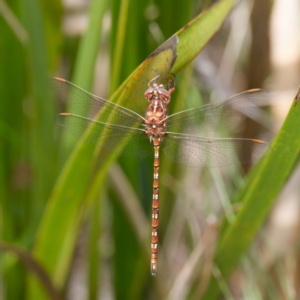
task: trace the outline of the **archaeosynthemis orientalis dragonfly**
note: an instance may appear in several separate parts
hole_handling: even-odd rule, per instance
[[[151,274],[155,276],[157,269],[159,210],[159,150],[161,145],[166,155],[175,162],[194,167],[209,166],[209,167],[230,165],[236,163],[250,163],[259,159],[269,147],[265,142],[256,139],[236,138],[221,138],[213,136],[214,132],[230,128],[239,124],[241,120],[241,111],[248,113],[258,105],[265,104],[267,93],[259,89],[249,90],[231,97],[224,101],[216,104],[209,104],[199,108],[188,109],[168,116],[167,108],[176,85],[175,77],[167,82],[167,86],[156,83],[158,75],[148,82],[148,87],[144,95],[149,104],[144,117],[129,109],[89,93],[75,85],[63,79],[57,78],[52,78],[52,87],[59,97],[70,104],[71,112],[59,114],[57,119],[59,124],[63,126],[72,133],[78,136],[86,134],[87,140],[93,143],[101,142],[104,149],[111,151],[115,151],[122,148],[121,154],[129,156],[136,156],[143,157],[154,152],[154,171],[152,209],[151,265]],[[149,139],[153,146],[149,144]]]

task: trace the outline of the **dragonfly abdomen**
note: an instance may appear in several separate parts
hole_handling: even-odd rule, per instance
[[[158,242],[158,237],[159,215],[159,155],[160,139],[158,138],[154,138],[153,143],[154,141],[154,172],[153,187],[152,210],[152,225],[151,248],[151,270],[150,270],[152,275],[156,275],[157,269],[157,264]]]

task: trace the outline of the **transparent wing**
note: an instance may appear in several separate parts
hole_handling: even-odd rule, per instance
[[[171,115],[166,119],[167,123],[167,130],[183,133],[188,133],[205,135],[210,134],[219,130],[223,130],[231,129],[239,124],[243,117],[242,113],[249,115],[254,115],[257,111],[257,106],[266,106],[269,102],[269,94],[262,90],[257,89],[253,90],[249,90],[231,97],[224,101],[219,103],[206,105],[199,108],[193,108]]]
[[[137,127],[142,128],[142,124],[144,123],[144,118],[135,112],[104,99],[91,94],[85,91],[72,83],[60,78],[52,78],[50,81],[51,88],[60,100],[68,104],[68,112],[72,114],[79,115],[85,118],[92,119],[96,119],[99,121],[104,122],[109,119],[109,123],[112,123],[116,125],[131,127]],[[82,126],[86,126],[90,123],[82,123]],[[80,128],[84,130],[86,128]],[[73,133],[76,134],[74,131],[73,129]]]
[[[63,79],[53,77],[50,81],[51,87],[59,99],[69,105],[68,113],[62,113],[57,116],[56,120],[58,124],[64,127],[75,136],[82,137],[85,133],[88,142],[95,144],[102,143],[102,148],[108,151],[118,151],[121,155],[128,156],[144,157],[152,152],[153,150],[148,138],[143,131],[144,118],[132,111],[109,101],[91,94],[87,92],[75,85]]]
[[[192,167],[220,167],[240,163],[242,164],[251,163],[261,158],[269,147],[267,144],[261,141],[252,139],[224,138],[210,138],[194,137],[187,135],[168,132],[163,141],[163,149],[166,155],[172,160],[177,163]]]
[[[143,130],[136,128],[132,128],[125,126],[105,123],[69,113],[62,113],[57,118],[58,123],[64,127],[71,133],[77,136],[81,136],[85,135],[88,142],[95,144],[101,143],[101,147],[107,151],[114,151],[120,152],[120,155],[131,157],[145,157],[153,152],[153,147],[150,143],[149,137],[145,133]]]

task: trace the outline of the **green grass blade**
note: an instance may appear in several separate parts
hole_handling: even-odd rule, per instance
[[[99,236],[101,236],[101,225],[100,218],[101,220],[100,206],[102,202],[98,201],[94,201],[91,214],[91,220],[89,233],[88,252],[89,259],[88,260],[89,264],[88,273],[88,282],[89,300],[96,300],[98,295],[99,289],[99,274],[101,270],[100,252],[101,250],[99,246]]]
[[[91,2],[89,9],[89,22],[87,30],[81,39],[76,60],[76,64],[74,70],[72,81],[73,82],[82,88],[86,90],[91,90],[93,86],[95,69],[99,52],[101,38],[103,17],[109,2],[105,1],[107,0],[99,1],[95,0]],[[70,136],[67,132],[63,132],[63,137],[62,139],[64,147],[63,148],[63,157],[70,153],[73,148],[76,141],[75,136]]]
[[[111,62],[112,62],[111,75],[111,84],[110,88],[112,92],[116,90],[120,81],[121,69],[121,65],[122,59],[124,52],[124,45],[126,36],[126,32],[128,17],[129,0],[122,0],[121,3],[119,11],[116,34],[116,41]]]
[[[99,52],[99,48],[100,44],[102,27],[103,17],[107,7],[108,3],[106,0],[99,1],[95,0],[91,2],[89,10],[89,23],[88,28],[80,43],[76,64],[72,81],[78,85],[82,88],[86,90],[91,90],[94,80],[94,73],[96,64],[97,56]]]
[[[25,19],[26,27],[28,31],[29,41],[28,45],[29,67],[30,82],[32,91],[31,103],[33,111],[32,125],[30,129],[30,138],[34,141],[30,145],[30,150],[32,163],[35,175],[34,201],[31,203],[32,207],[32,214],[30,220],[30,228],[29,232],[35,232],[47,199],[52,187],[54,175],[56,170],[55,167],[56,149],[54,143],[53,127],[54,119],[54,103],[51,98],[47,85],[48,75],[48,61],[43,29],[43,20],[40,7],[38,1],[32,0],[27,0],[22,3]]]
[[[243,188],[248,190],[244,195],[242,208],[238,213],[235,220],[224,232],[219,243],[215,260],[218,268],[219,268],[223,277],[227,278],[249,246],[261,227],[275,201],[285,182],[292,172],[295,164],[299,155],[300,143],[300,134],[298,128],[300,128],[300,106],[298,102],[298,105],[292,105],[288,115],[281,129],[272,145],[272,149],[263,160],[258,173],[253,178],[249,185]],[[219,292],[216,281],[212,280],[204,299],[215,299]]]
[[[193,2],[196,2],[192,0],[182,1],[177,1],[175,5],[170,5],[170,1],[166,0],[160,1],[162,0],[155,0],[156,5],[161,12],[169,12],[167,13],[163,13],[159,14],[157,21],[163,36],[167,37],[173,34],[174,30],[178,30],[186,24],[188,20],[189,20],[196,15],[195,11],[192,15]]]
[[[22,139],[22,134],[24,130],[24,124],[23,101],[26,94],[26,86],[25,84],[28,73],[26,72],[25,55],[22,43],[27,42],[27,34],[18,18],[20,14],[20,3],[17,1],[11,1],[8,3],[3,1],[0,5],[0,26],[1,30],[0,49],[0,101],[1,105],[0,114],[0,222],[0,239],[11,243],[21,239],[21,235],[25,233],[19,228],[27,228],[28,224],[28,220],[27,213],[30,208],[27,195],[24,193],[24,189],[15,189],[15,185],[12,181],[13,176],[20,168],[21,164],[28,166],[28,158],[24,154],[24,147],[28,152],[28,143],[25,148]],[[7,264],[7,255],[0,254],[0,299],[20,299],[24,293],[24,281],[26,275],[23,268],[17,260],[10,264]]]

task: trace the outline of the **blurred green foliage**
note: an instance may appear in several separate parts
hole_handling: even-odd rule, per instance
[[[57,299],[69,297],[76,272],[85,275],[86,297],[90,299],[105,298],[105,293],[112,293],[116,299],[159,299],[168,297],[168,292],[179,277],[158,275],[158,280],[151,278],[149,271],[149,235],[140,237],[137,227],[150,228],[147,217],[150,211],[152,170],[152,157],[146,160],[119,159],[120,169],[112,171],[107,179],[107,172],[118,153],[110,153],[106,158],[99,155],[101,149],[77,141],[60,131],[54,120],[59,105],[52,96],[48,87],[48,78],[54,75],[65,75],[82,88],[92,91],[98,80],[105,80],[97,75],[97,63],[99,52],[104,53],[109,61],[109,74],[105,73],[108,97],[122,105],[139,100],[152,73],[145,59],[159,46],[176,32],[179,37],[178,57],[171,71],[177,73],[183,71],[178,84],[180,96],[174,96],[173,110],[183,109],[183,99],[201,100],[192,82],[192,68],[188,66],[219,28],[233,5],[234,1],[224,0],[209,8],[213,1],[113,1],[91,1],[87,14],[88,25],[83,34],[72,36],[62,30],[67,11],[59,1],[13,0],[8,2],[0,2],[0,26],[1,30],[0,49],[0,97],[1,101],[0,120],[0,236],[2,253],[0,257],[0,298],[12,300],[17,299]],[[292,128],[298,121],[300,107],[293,107],[282,134],[274,145],[274,152],[264,164],[255,169],[244,189],[236,193],[246,198],[246,205],[235,223],[224,225],[217,252],[216,261],[227,278],[257,232],[286,179],[291,173],[296,160],[300,142]],[[165,237],[173,208],[172,200],[181,189],[171,186],[161,193],[161,198],[168,200],[161,207],[161,242]],[[192,298],[198,295],[197,282],[206,275],[196,266],[186,294]],[[167,161],[162,163],[161,173],[172,174],[182,180],[182,169]],[[207,299],[217,299],[219,291],[217,281],[212,280],[206,294]],[[282,176],[269,177],[268,186],[263,186],[275,161],[281,164]],[[161,67],[161,72],[170,73],[169,63],[163,64],[168,55],[153,59],[152,65]],[[281,156],[276,152],[287,140],[293,141]],[[257,201],[260,197],[268,200],[259,214]],[[124,192],[132,196],[129,202],[134,212],[126,208]],[[124,180],[123,191],[114,182],[117,176]],[[271,193],[265,193],[276,181],[278,187]],[[246,233],[243,240],[237,238],[243,229]],[[78,267],[76,263],[78,256],[82,264]],[[231,254],[233,246],[236,251],[233,258]],[[205,14],[199,15],[203,9],[208,9]],[[193,249],[195,243],[186,243]],[[166,270],[161,270],[161,274],[168,274]],[[186,26],[195,17],[193,23]],[[223,254],[227,262],[222,261]]]

